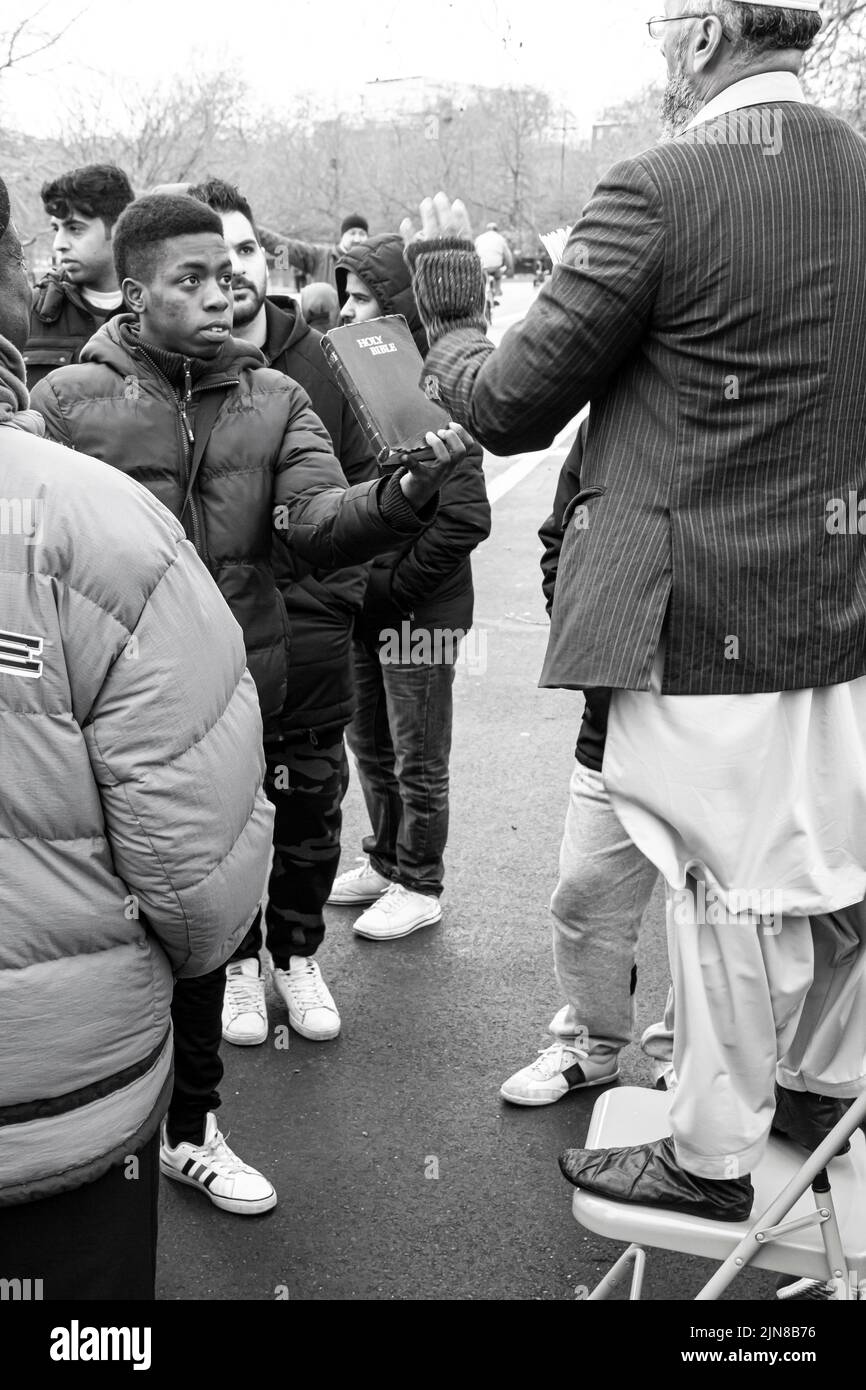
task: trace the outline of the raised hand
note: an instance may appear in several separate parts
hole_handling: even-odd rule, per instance
[[[464,203],[459,199],[452,202],[444,192],[440,192],[433,198],[426,197],[420,205],[421,223],[421,231],[416,233],[412,220],[408,218],[404,219],[400,227],[400,233],[407,245],[416,240],[433,240],[441,238],[455,238],[473,241],[470,219]]]

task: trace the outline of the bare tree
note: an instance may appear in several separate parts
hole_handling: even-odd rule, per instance
[[[866,133],[866,0],[825,0],[822,12],[824,22],[814,46],[806,56],[803,68],[804,83],[811,96],[836,109],[862,132]]]
[[[103,112],[94,113],[92,97],[79,98],[71,104],[59,139],[69,161],[76,163],[113,162],[124,168],[135,188],[142,192],[157,184],[197,180],[228,144],[234,145],[233,155],[246,139],[246,87],[230,71],[207,74],[196,74],[155,87],[122,85],[115,94],[116,114],[112,128],[107,128]]]
[[[83,8],[60,28],[45,29],[38,21],[50,7],[48,0],[33,11],[22,16],[0,35],[0,78],[11,69],[23,67],[35,58],[56,46],[84,13]]]

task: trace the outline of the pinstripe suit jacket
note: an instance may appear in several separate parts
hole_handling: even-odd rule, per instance
[[[857,529],[857,500],[866,497],[866,143],[844,123],[812,106],[786,103],[771,108],[782,140],[777,154],[756,143],[712,144],[726,117],[710,122],[703,140],[675,139],[616,166],[599,186],[572,234],[566,254],[524,322],[510,331],[497,351],[475,329],[447,333],[426,361],[454,412],[495,453],[544,448],[588,400],[592,407],[581,482],[564,539],[542,686],[647,688],[663,628],[668,646],[663,691],[672,694],[746,693],[831,685],[866,674],[866,540]],[[828,530],[828,507],[856,494],[841,535]]]

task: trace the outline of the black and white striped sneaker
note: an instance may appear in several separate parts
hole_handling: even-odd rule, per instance
[[[575,1044],[558,1041],[539,1054],[535,1061],[514,1074],[500,1088],[501,1097],[512,1104],[526,1106],[539,1106],[553,1103],[573,1091],[610,1084],[619,1077],[618,1059],[616,1053],[598,1062]]]
[[[165,1124],[162,1129],[160,1149],[160,1171],[172,1180],[200,1188],[218,1208],[237,1214],[245,1215],[259,1214],[273,1209],[278,1199],[271,1183],[258,1171],[242,1162],[228,1146],[217,1125],[213,1112],[207,1114],[205,1140],[202,1146],[183,1141],[173,1148],[168,1143]]]

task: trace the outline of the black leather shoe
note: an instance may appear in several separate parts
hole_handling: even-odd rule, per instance
[[[812,1152],[824,1141],[835,1126],[844,1116],[852,1102],[805,1092],[793,1091],[776,1085],[776,1109],[772,1125],[773,1131],[790,1139]],[[846,1141],[838,1153],[843,1154],[850,1150],[850,1143]]]
[[[669,1137],[642,1146],[601,1150],[568,1149],[559,1159],[560,1168],[567,1180],[584,1191],[616,1201],[667,1209],[729,1222],[744,1222],[751,1214],[755,1191],[748,1177],[726,1180],[710,1180],[685,1171],[677,1163],[673,1139]]]

